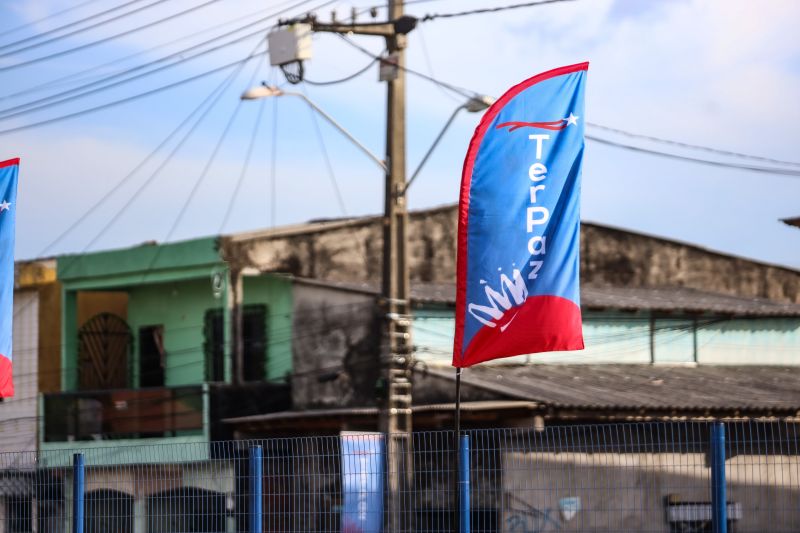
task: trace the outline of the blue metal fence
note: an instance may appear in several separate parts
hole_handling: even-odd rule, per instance
[[[190,442],[156,446],[107,446],[108,442],[77,443],[74,450],[0,454],[0,533],[199,532],[379,532],[398,522],[407,531],[428,532],[458,531],[535,533],[552,531],[635,532],[800,532],[800,422],[793,420],[760,421],[692,422],[661,422],[556,426],[541,428],[468,430],[459,441],[463,451],[460,469],[456,462],[456,440],[451,432],[422,432],[413,434],[411,447],[399,461],[385,456],[396,448],[385,446],[382,435],[349,433],[337,436],[280,438],[198,444]],[[394,502],[386,496],[395,468],[401,469],[400,497]],[[388,520],[391,512],[402,514],[402,521]]]

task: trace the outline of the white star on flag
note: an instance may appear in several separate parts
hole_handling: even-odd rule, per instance
[[[5,200],[1,203],[0,204],[0,214],[2,211],[9,210],[10,210],[11,203],[10,203]]]
[[[580,116],[576,116],[572,113],[570,113],[569,117],[565,120],[567,120],[567,126],[572,125],[577,125],[577,121],[579,117]]]

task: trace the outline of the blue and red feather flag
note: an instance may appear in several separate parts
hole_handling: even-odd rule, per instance
[[[12,159],[0,162],[0,398],[13,396],[14,390],[12,375],[12,331],[13,309],[14,275],[15,217],[17,186],[19,159]]]
[[[513,87],[488,109],[473,135],[463,167],[459,211],[457,275],[456,322],[453,365],[459,368],[498,358],[541,352],[584,349],[579,292],[579,230],[580,179],[584,147],[584,94],[588,62],[551,70],[533,77]]]

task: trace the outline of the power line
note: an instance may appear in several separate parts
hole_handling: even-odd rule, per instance
[[[482,8],[452,13],[436,14],[429,14],[424,16],[420,21],[423,22],[444,18],[451,18],[479,14],[491,13],[515,9],[522,8],[572,1],[575,0],[540,0],[536,2],[528,2],[503,6],[488,8]]]
[[[192,134],[216,104],[221,96],[239,74],[246,63],[254,57],[255,49],[252,54],[238,63],[238,67],[218,86],[208,96],[168,137],[113,189],[101,198],[92,209],[87,211],[52,243],[47,246],[51,246],[79,224],[97,206],[103,203],[120,187],[126,182],[162,147],[208,102],[210,103],[166,158],[137,190],[129,197],[125,203],[84,247],[84,251],[89,248],[103,236],[134,202],[145,188],[153,181]],[[66,273],[79,262],[81,255],[75,255],[69,263],[62,269],[62,273]],[[15,316],[23,311],[25,307],[15,311]]]
[[[168,242],[179,225],[201,185],[207,177],[210,169],[217,155],[240,111],[243,101],[238,99],[234,111],[230,115],[228,121],[222,131],[202,171],[194,183],[185,201],[178,212],[178,214],[164,240],[164,242]],[[143,277],[145,278],[157,260],[159,253],[163,248],[159,247],[157,253],[154,255],[150,265],[146,270]],[[248,86],[252,85],[258,73],[258,68],[261,64],[257,64],[251,77]]]
[[[37,254],[39,257],[45,254],[50,250],[79,225],[91,214],[109,199],[116,192],[124,185],[160,151],[213,97],[219,91],[230,81],[226,78],[187,115],[185,119],[163,139],[159,145],[155,148],[131,171],[94,203],[90,208],[86,210],[71,224]],[[104,227],[109,225],[105,223]]]
[[[702,164],[721,167],[794,177],[800,177],[800,170],[766,167],[704,159],[656,150],[618,142],[591,135],[584,135],[587,139],[607,145],[638,152]],[[471,97],[479,93],[461,88],[416,71],[407,67],[398,67],[411,74],[425,79],[466,97]],[[364,53],[372,57],[378,57],[351,40],[346,35],[338,34],[349,44]],[[747,156],[751,158],[758,158],[761,156]],[[568,1],[566,0],[550,0],[554,1]]]
[[[305,76],[302,80],[311,85],[322,86],[333,85],[343,83],[354,79],[364,73],[378,60],[372,59],[369,63],[362,68],[351,74],[342,78],[333,80],[323,81],[318,81],[308,80]]]
[[[800,177],[800,170],[763,167],[712,160],[705,159],[661,151],[622,143],[590,135],[585,135],[586,139],[603,144],[632,151],[674,159],[713,166],[764,173],[779,175],[790,177]]]
[[[101,238],[106,232],[132,204],[138,196],[155,178],[200,124],[235,78],[247,62],[254,56],[252,55],[240,62],[238,67],[213,90],[168,136],[129,173],[119,182],[102,196],[91,208],[87,210],[54,240],[38,255],[42,255],[60,241],[125,184],[148,162],[209,102],[210,104],[161,164],[114,215],[84,247],[82,251],[85,251]],[[66,273],[79,262],[81,256],[77,255],[62,269],[62,273]],[[30,303],[14,311],[15,318],[26,309],[33,301],[31,299]]]
[[[401,67],[397,66],[406,72],[427,80],[458,94],[466,98],[471,98],[479,93],[444,82],[433,77],[409,68],[405,66]],[[381,56],[375,54],[353,41],[347,36],[343,34],[338,33],[336,34],[346,42],[366,55],[376,60],[380,60]]]
[[[381,5],[377,5],[363,6],[356,8],[358,15],[363,14],[370,11],[374,9],[385,9],[387,5],[383,4]],[[432,2],[443,1],[441,0],[404,0],[404,6],[407,6],[415,4],[432,3]]]
[[[203,46],[208,43],[202,43],[146,64],[131,68],[127,70],[110,76],[63,92],[56,95],[52,95],[0,110],[0,120],[6,119],[42,110],[107,90],[179,65],[258,36],[263,34],[263,30],[258,30],[232,40],[202,51],[188,57],[183,57],[186,51]],[[161,62],[174,57],[180,57],[177,61],[146,71],[115,82],[110,82],[114,79]],[[99,87],[95,86],[107,83]]]
[[[0,96],[0,100],[5,100],[14,97],[51,89],[55,86],[75,80],[76,83],[80,81],[80,77],[91,73],[126,61],[132,58],[148,54],[171,45],[221,28],[262,13],[266,10],[262,9],[243,16],[232,19],[224,23],[214,25],[201,30],[135,53],[77,72],[22,90]],[[295,8],[312,0],[304,0],[295,3],[281,11],[271,13],[271,14],[230,31],[226,32],[184,49],[156,60],[144,64],[139,67],[127,69],[124,73],[158,63],[171,57],[185,53],[199,47],[219,40],[266,21],[286,10]],[[116,73],[107,79],[120,74]]]
[[[631,132],[620,129],[589,122],[585,122],[588,126],[632,138],[634,138],[691,149],[705,151],[711,153],[727,156],[735,157],[783,165],[800,166],[800,162],[782,160],[733,151],[723,150],[702,145],[693,144],[674,140]]]
[[[174,19],[203,8],[221,0],[207,0],[206,2],[160,19],[104,38],[71,48],[11,65],[0,67],[0,71],[6,71],[26,66],[66,55],[88,48],[122,37],[135,33],[144,29],[148,29],[154,26]]]
[[[250,57],[229,63],[224,65],[184,79],[153,89],[134,95],[86,109],[37,122],[0,131],[0,135],[8,134],[58,122],[108,108],[135,100],[173,88],[208,76],[231,68],[244,63],[255,57],[266,54],[266,52],[262,52]]]
[[[108,14],[133,4],[141,2],[143,0],[133,0],[117,6],[63,25],[16,41],[0,45],[0,50],[3,50],[11,46],[15,46],[54,33],[70,28]],[[50,19],[56,16],[78,8],[87,4],[90,4],[98,0],[91,0],[57,12],[29,23],[4,32],[8,34],[30,26],[34,26],[40,22]],[[145,6],[144,8],[140,8],[130,12],[133,13],[150,6]]]
[[[260,127],[266,102],[263,98],[259,103],[258,109],[245,156],[240,173],[238,177],[232,194],[218,231],[219,234],[222,234],[227,224],[238,196],[241,186],[248,171],[253,151]],[[263,63],[264,56],[259,66]],[[257,67],[256,71],[260,70]]]

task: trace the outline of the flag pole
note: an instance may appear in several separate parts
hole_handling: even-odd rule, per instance
[[[461,380],[462,368],[460,367],[456,369],[456,380],[455,393],[456,397],[455,402],[455,429],[456,441],[460,436],[460,411],[461,389]]]
[[[454,507],[455,521],[456,527],[455,531],[461,533],[460,496],[460,491],[459,478],[461,466],[460,426],[460,411],[461,389],[461,383],[462,367],[456,367],[455,406],[455,433],[454,437],[455,455],[455,475],[453,476],[455,487],[455,498],[456,504]]]

